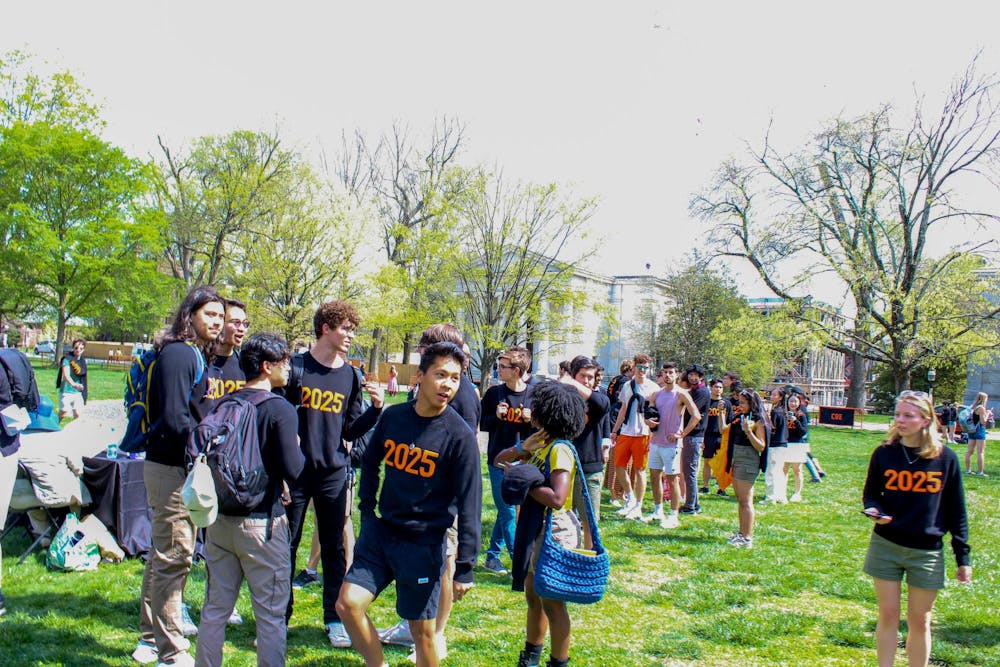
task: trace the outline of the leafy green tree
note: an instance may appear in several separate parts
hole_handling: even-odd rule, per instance
[[[241,236],[274,218],[290,188],[294,186],[299,159],[295,152],[283,147],[277,130],[270,132],[239,130],[223,136],[200,137],[183,150],[175,152],[159,139],[163,157],[157,180],[157,197],[168,223],[164,257],[171,274],[187,287],[203,284],[214,284],[233,267],[235,248],[246,240]]]
[[[977,178],[992,186],[1000,145],[1000,106],[996,101],[997,77],[976,75],[974,63],[951,89],[939,113],[925,114],[919,103],[910,123],[901,129],[888,105],[859,118],[837,119],[821,129],[812,145],[784,153],[767,142],[744,163],[728,161],[719,169],[708,188],[691,202],[693,211],[712,223],[717,254],[747,260],[773,292],[791,303],[807,304],[809,283],[819,280],[835,281],[846,288],[848,319],[810,318],[817,312],[803,306],[798,316],[824,335],[824,344],[851,357],[852,373],[848,404],[856,408],[864,405],[866,359],[892,368],[896,392],[908,386],[912,371],[951,346],[964,346],[966,355],[981,348],[981,332],[995,329],[1000,307],[989,303],[967,274],[970,297],[960,300],[933,300],[933,286],[965,258],[996,238],[998,214],[962,203],[962,188]],[[927,313],[938,309],[938,320],[948,320],[952,326],[928,328]],[[945,338],[926,339],[927,330],[939,331]],[[931,244],[935,236],[954,240]]]
[[[114,304],[128,303],[133,295],[160,281],[153,255],[158,248],[160,227],[140,208],[149,186],[148,171],[142,163],[88,131],[41,121],[30,123],[18,121],[0,131],[0,228],[10,231],[7,255],[21,273],[19,280],[32,287],[41,305],[55,315],[58,340],[63,340],[67,322],[73,315],[85,318],[99,316]]]
[[[234,241],[234,267],[226,274],[237,295],[245,298],[255,330],[281,332],[289,342],[308,343],[314,336],[312,318],[319,303],[329,299],[356,299],[362,292],[353,270],[359,240],[357,215],[345,199],[329,198],[313,172],[303,164],[294,169],[293,181],[280,199],[274,201],[262,220]]]
[[[462,177],[466,184],[454,211],[460,218],[457,230],[461,251],[456,255],[451,285],[457,285],[457,298],[449,302],[451,320],[464,323],[467,340],[476,345],[472,352],[474,362],[479,368],[482,388],[499,353],[509,345],[542,337],[553,343],[573,340],[579,333],[579,322],[571,315],[576,309],[587,307],[587,295],[574,286],[572,280],[579,268],[594,254],[595,248],[570,253],[569,246],[585,239],[595,204],[592,200],[573,201],[562,194],[555,185],[511,184],[501,174],[478,170]]]
[[[794,318],[789,308],[784,308],[764,314],[744,305],[720,320],[710,333],[708,358],[713,359],[718,373],[730,370],[738,372],[742,383],[748,387],[760,389],[784,368],[792,366],[803,357],[808,350],[819,348],[819,343],[803,324]]]
[[[35,72],[36,64],[32,55],[21,51],[10,51],[0,55],[0,127],[11,127],[15,122],[29,123],[41,122],[51,125],[58,125],[98,131],[104,124],[99,115],[99,108],[91,99],[91,92],[79,84],[69,71],[56,72],[46,77]]]
[[[670,305],[665,312],[660,312],[651,304],[643,304],[634,334],[647,338],[656,361],[675,361],[683,367],[694,363],[717,365],[718,360],[713,357],[712,332],[719,324],[744,308],[746,303],[733,280],[708,266],[698,254],[694,253],[686,257],[673,272],[664,278],[667,285],[665,296]]]
[[[70,73],[63,71],[45,77],[34,70],[37,64],[30,54],[18,50],[0,54],[0,129],[9,130],[17,123],[44,123],[86,129],[95,129],[101,126],[97,108],[90,100],[90,93],[79,85]],[[18,249],[26,230],[14,223],[12,218],[4,216],[0,218],[0,282],[4,287],[0,292],[0,324],[6,319],[23,316],[39,307],[42,295],[38,284],[24,280],[25,273],[35,261],[43,261],[41,257],[27,256]]]
[[[334,167],[334,173],[361,205],[372,210],[381,246],[387,261],[396,267],[395,277],[407,296],[401,312],[376,318],[377,322],[405,327],[395,332],[402,337],[403,359],[408,359],[415,332],[444,318],[451,285],[441,282],[440,266],[449,264],[447,255],[457,248],[452,219],[447,214],[464,188],[464,181],[455,175],[465,173],[454,169],[464,141],[463,128],[456,120],[442,118],[436,122],[424,142],[414,138],[406,124],[394,123],[392,129],[373,142],[358,131],[350,141],[345,135],[339,164]],[[373,369],[382,356],[388,329],[376,325],[372,331],[369,364]]]

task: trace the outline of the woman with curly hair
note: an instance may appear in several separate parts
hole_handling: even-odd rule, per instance
[[[931,613],[937,592],[945,586],[943,535],[949,531],[957,564],[956,579],[967,584],[972,577],[966,508],[958,457],[952,450],[942,445],[936,426],[934,409],[930,397],[924,392],[903,391],[897,399],[894,420],[885,440],[872,454],[863,493],[864,513],[875,523],[864,565],[864,572],[873,577],[878,604],[876,647],[879,667],[888,667],[894,664],[901,607],[901,583],[905,573],[908,590],[906,651],[910,666],[927,665],[931,650]]]
[[[513,590],[524,590],[527,603],[526,640],[517,667],[534,667],[538,666],[547,629],[551,638],[550,657],[546,667],[565,667],[569,661],[570,619],[565,602],[539,597],[534,588],[534,570],[541,549],[545,511],[552,511],[552,538],[566,549],[577,549],[582,547],[582,527],[573,507],[572,486],[577,467],[572,441],[585,428],[585,402],[573,387],[554,382],[539,382],[532,390],[532,423],[539,430],[523,442],[502,452],[496,457],[495,464],[509,470],[513,461],[525,461],[538,471],[527,470],[541,483],[530,487],[522,504],[515,535],[515,548],[513,570]]]

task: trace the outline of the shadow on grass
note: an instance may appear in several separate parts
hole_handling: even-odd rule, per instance
[[[121,651],[120,647],[105,644],[91,634],[71,628],[53,627],[34,619],[20,621],[17,614],[4,620],[2,624],[3,632],[0,632],[0,655],[5,655],[4,664],[55,664],[69,666],[100,665],[113,665],[122,663],[119,657],[114,659],[109,656],[120,656]]]
[[[951,623],[935,628],[934,634],[937,639],[964,647],[988,647],[992,648],[1000,645],[1000,628],[994,625],[983,624],[975,625],[955,625]]]

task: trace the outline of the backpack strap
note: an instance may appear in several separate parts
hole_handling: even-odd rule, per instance
[[[635,404],[637,409],[641,409],[643,406],[644,397],[639,393],[637,384],[634,378],[630,382],[630,386],[632,393],[629,399],[629,402],[626,408],[626,415],[625,420],[630,419],[632,407]]]
[[[294,406],[299,406],[301,403],[301,386],[304,375],[304,353],[293,355],[290,360],[289,380],[283,389],[284,397]]]

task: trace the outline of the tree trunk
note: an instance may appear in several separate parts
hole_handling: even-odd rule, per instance
[[[895,390],[896,396],[902,391],[910,388],[910,371],[907,369],[894,367],[892,368]]]
[[[372,332],[372,344],[368,361],[368,368],[373,371],[375,371],[377,376],[378,363],[380,355],[382,332],[381,328],[375,327]]]
[[[59,309],[57,315],[57,333],[55,343],[55,350],[53,358],[53,366],[57,366],[62,355],[63,340],[65,336],[67,315],[62,309]]]
[[[411,352],[411,348],[413,344],[412,339],[413,337],[411,333],[406,333],[403,338],[403,358],[402,360],[404,364],[409,363],[409,360]]]
[[[860,409],[865,409],[867,390],[867,361],[860,352],[856,351],[850,355],[851,363],[851,375],[849,379],[847,406]]]

